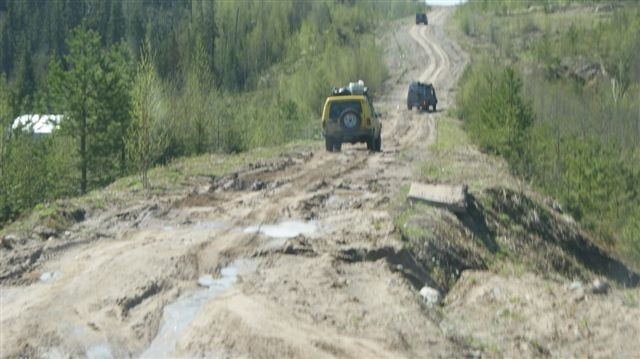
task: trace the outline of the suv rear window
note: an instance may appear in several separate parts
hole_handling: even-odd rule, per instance
[[[351,101],[334,101],[330,103],[330,108],[329,115],[330,119],[338,119],[339,117],[345,110],[350,109],[354,110],[357,114],[361,114],[362,110],[360,101],[353,100]]]
[[[422,95],[423,96],[433,95],[434,93],[434,89],[432,85],[428,84],[424,84],[420,83],[421,84],[412,84],[410,90],[412,92],[416,92]]]

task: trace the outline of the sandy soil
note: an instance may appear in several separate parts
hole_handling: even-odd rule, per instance
[[[467,61],[467,55],[444,34],[443,26],[452,10],[439,7],[429,14],[429,26],[415,26],[410,18],[396,23],[382,41],[392,74],[384,95],[377,101],[377,109],[383,113],[382,153],[368,152],[364,144],[343,146],[342,153],[328,153],[320,146],[312,153],[303,152],[260,163],[217,184],[206,186],[183,198],[162,198],[132,203],[124,210],[103,212],[73,227],[66,238],[53,240],[26,258],[24,273],[0,281],[0,357],[350,357],[433,357],[550,355],[639,353],[638,343],[624,344],[622,339],[639,338],[637,290],[589,300],[591,293],[577,299],[563,284],[529,275],[514,278],[510,273],[466,272],[440,307],[426,307],[417,285],[407,279],[404,246],[399,237],[388,205],[414,177],[414,168],[435,138],[436,121],[454,104],[455,84]],[[420,113],[406,110],[405,96],[409,82],[416,79],[435,83],[439,100],[437,113]],[[530,324],[555,309],[573,319],[548,326]],[[620,308],[605,325],[598,324],[614,304]],[[489,304],[486,294],[495,288],[503,295]],[[603,303],[600,310],[589,308],[590,303]],[[526,298],[516,303],[511,297]]]

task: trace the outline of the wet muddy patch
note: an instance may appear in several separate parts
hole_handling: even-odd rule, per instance
[[[155,358],[170,357],[179,337],[195,318],[202,306],[219,295],[230,289],[236,282],[239,275],[249,272],[255,269],[255,263],[247,260],[237,260],[220,270],[220,276],[216,278],[209,274],[202,275],[198,279],[198,285],[202,288],[194,291],[187,292],[182,295],[175,301],[165,306],[163,312],[162,323],[156,336],[152,341],[147,349],[141,354],[140,358]]]
[[[303,221],[293,219],[270,225],[262,225],[246,227],[243,233],[250,233],[261,234],[271,239],[266,245],[267,248],[272,247],[280,247],[284,245],[288,239],[298,236],[308,236],[318,232],[318,225],[316,221]]]
[[[108,343],[100,343],[87,349],[86,354],[88,359],[102,359],[115,358]]]
[[[273,225],[263,225],[247,227],[244,231],[246,233],[261,233],[269,237],[285,239],[294,237],[300,235],[300,234],[307,235],[313,234],[318,229],[317,223],[314,221],[287,220]]]
[[[61,274],[59,272],[53,271],[49,271],[51,272],[45,272],[41,274],[39,278],[40,282],[45,283],[49,283],[60,277]]]
[[[326,192],[322,193],[317,193],[310,197],[299,202],[296,208],[302,215],[304,218],[309,220],[317,218],[320,210],[322,210],[328,198],[331,196],[331,192]]]

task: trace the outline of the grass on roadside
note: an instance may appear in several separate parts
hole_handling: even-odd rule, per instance
[[[434,143],[430,146],[430,150],[437,154],[445,155],[449,152],[454,152],[462,149],[470,143],[467,135],[462,128],[460,122],[448,117],[444,117],[436,121],[436,138]]]

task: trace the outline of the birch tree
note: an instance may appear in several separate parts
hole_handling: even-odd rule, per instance
[[[162,122],[165,111],[162,105],[162,89],[149,52],[149,46],[145,45],[137,66],[137,71],[133,85],[131,108],[131,123],[127,140],[127,147],[130,155],[141,177],[142,184],[144,189],[150,189],[150,182],[148,176],[148,171],[159,156],[166,145],[169,127]]]

